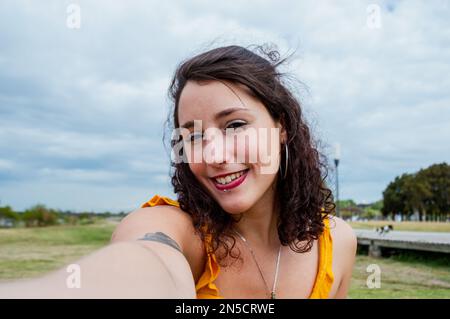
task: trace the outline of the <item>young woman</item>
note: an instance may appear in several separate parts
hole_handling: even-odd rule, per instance
[[[302,114],[300,104],[287,88],[282,74],[277,69],[281,63],[278,52],[257,48],[260,54],[239,46],[227,46],[208,51],[181,63],[176,71],[169,90],[174,103],[170,121],[175,133],[170,145],[178,152],[173,160],[172,184],[178,200],[156,195],[122,220],[112,236],[111,245],[83,259],[78,263],[84,274],[83,287],[76,291],[54,286],[68,276],[62,270],[39,282],[48,289],[46,296],[58,293],[63,296],[80,297],[231,298],[345,298],[349,287],[356,250],[356,238],[350,226],[333,215],[334,207],[330,191],[324,183],[326,170]],[[10,286],[10,294],[21,295],[20,291],[30,282]]]

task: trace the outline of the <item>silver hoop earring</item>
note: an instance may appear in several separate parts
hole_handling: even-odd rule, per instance
[[[288,156],[289,158],[287,143],[285,145],[285,151],[286,155],[285,162],[284,174],[283,179],[285,179],[287,175],[288,165]],[[282,167],[280,164],[280,172],[282,172]]]

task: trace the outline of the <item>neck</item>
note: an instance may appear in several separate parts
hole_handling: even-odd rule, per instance
[[[270,247],[274,248],[279,246],[280,244],[277,227],[278,215],[278,205],[276,205],[275,194],[274,190],[271,187],[258,202],[250,209],[242,214],[242,218],[233,226],[251,245],[256,246]]]

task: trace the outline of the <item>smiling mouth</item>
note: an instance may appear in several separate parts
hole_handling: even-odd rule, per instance
[[[244,181],[247,176],[249,169],[247,169],[221,177],[217,178],[211,178],[214,184],[217,189],[222,191],[234,188],[238,186]]]

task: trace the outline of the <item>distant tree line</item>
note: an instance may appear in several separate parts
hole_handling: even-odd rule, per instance
[[[417,219],[421,221],[447,221],[450,216],[450,166],[445,162],[440,164],[436,164],[412,174],[403,174],[395,178],[386,188],[383,193],[383,202],[382,213],[384,217],[391,217],[400,216],[401,220]]]
[[[357,204],[352,199],[340,200],[336,203],[339,207],[341,217],[347,220],[351,219],[358,220],[370,220],[393,219],[408,220],[431,221],[448,221],[450,218],[450,166],[445,162],[440,164],[436,164],[412,174],[403,174],[395,178],[386,188],[383,193],[383,199],[369,204]]]
[[[340,213],[340,217],[346,220],[354,219],[361,220],[374,220],[383,218],[381,211],[383,205],[383,201],[381,200],[372,203],[366,204],[358,204],[349,198],[348,200],[339,200],[338,202]]]
[[[57,225],[82,225],[94,223],[100,219],[107,218],[115,216],[121,218],[125,216],[125,212],[121,212],[118,214],[114,214],[110,212],[97,213],[93,212],[78,212],[64,211],[47,208],[45,205],[37,204],[22,212],[16,212],[9,206],[0,207],[0,227],[16,227],[20,226],[29,227],[39,227]]]

